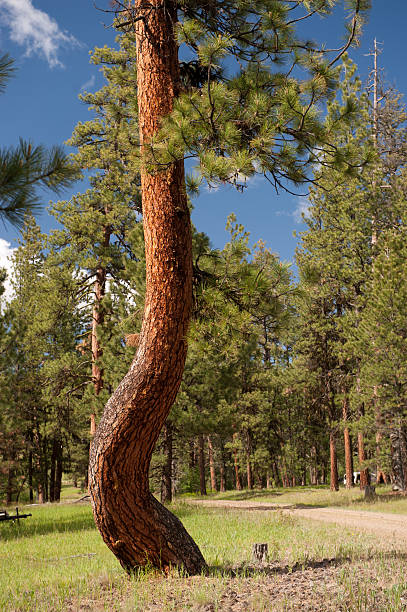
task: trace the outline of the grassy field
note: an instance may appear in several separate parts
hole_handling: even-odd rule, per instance
[[[89,504],[65,504],[30,507],[33,516],[17,525],[10,523],[0,524],[0,610],[15,611],[99,610],[174,611],[189,610],[242,612],[246,610],[355,610],[407,610],[407,551],[393,541],[381,541],[380,537],[307,520],[295,519],[276,511],[250,511],[198,508],[181,503],[172,507],[199,545],[210,567],[209,575],[189,578],[174,574],[167,578],[145,571],[131,578],[126,576],[95,530]],[[332,505],[330,491],[320,490],[277,492],[278,503]],[[268,542],[270,556],[269,562],[260,568],[251,565],[251,547],[254,542]],[[357,493],[339,492],[340,499],[355,508],[362,504]],[[386,503],[388,508],[405,500],[396,500],[389,502],[379,502],[378,507]],[[256,499],[246,492],[232,497]],[[275,497],[257,495],[257,499],[275,501]],[[375,510],[376,503],[368,506]]]

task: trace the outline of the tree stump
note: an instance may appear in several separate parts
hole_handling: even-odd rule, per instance
[[[375,490],[375,486],[374,486],[369,485],[364,488],[364,499],[369,502],[375,500],[376,496]]]
[[[258,563],[262,563],[267,561],[268,557],[268,544],[266,543],[254,543],[252,547],[252,558],[253,562]]]

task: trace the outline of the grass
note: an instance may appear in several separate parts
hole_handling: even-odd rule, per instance
[[[350,490],[341,487],[338,492],[332,492],[326,486],[312,487],[277,488],[272,490],[258,490],[228,491],[224,493],[213,493],[202,499],[209,499],[233,501],[245,501],[263,503],[268,503],[284,507],[288,506],[313,508],[318,507],[339,507],[358,510],[365,510],[379,512],[407,514],[407,497],[392,494],[390,486],[381,485],[376,488],[377,496],[376,501],[367,503],[364,499],[364,493],[357,487]]]
[[[407,552],[373,535],[322,523],[297,519],[278,512],[248,511],[193,507],[184,502],[172,507],[200,547],[210,567],[210,575],[187,578],[174,573],[168,578],[144,570],[129,580],[95,530],[89,505],[75,504],[36,506],[30,509],[33,515],[19,524],[10,523],[0,524],[0,610],[21,611],[135,610],[139,611],[226,610],[373,610],[405,610],[407,606]],[[314,492],[289,491],[279,496],[297,503],[320,504],[331,495],[328,491],[318,490]],[[270,561],[262,568],[253,568],[251,561],[251,547],[254,542],[268,542]]]

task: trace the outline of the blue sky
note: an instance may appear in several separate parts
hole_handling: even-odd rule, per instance
[[[91,115],[77,97],[83,87],[95,91],[104,82],[97,68],[89,64],[89,52],[93,47],[113,44],[115,33],[108,27],[112,17],[96,10],[91,0],[0,0],[0,48],[2,53],[7,52],[15,58],[18,69],[16,76],[9,84],[6,93],[0,97],[1,147],[16,144],[19,136],[47,145],[60,144],[67,140],[77,122],[87,120]],[[214,246],[222,247],[227,239],[224,228],[227,216],[233,212],[250,233],[253,243],[261,238],[286,261],[293,260],[296,241],[292,234],[305,228],[299,213],[306,205],[306,199],[285,194],[277,195],[268,183],[259,178],[252,180],[243,195],[229,188],[203,192],[194,202],[193,220],[198,229],[207,232]],[[366,77],[370,68],[371,58],[365,56],[372,47],[374,38],[384,44],[380,62],[390,83],[403,93],[407,92],[406,57],[404,39],[407,23],[407,0],[374,0],[369,22],[365,28],[360,48],[351,52],[352,58],[358,63],[362,77]],[[328,20],[315,20],[307,28],[307,35],[336,47],[342,38],[344,13],[342,9]],[[11,227],[0,225],[0,265],[4,265],[4,258],[16,244],[18,232]],[[55,222],[45,211],[38,219],[44,232],[55,226]],[[49,195],[44,194],[44,206],[48,203]],[[106,7],[108,1],[100,0],[100,6]]]

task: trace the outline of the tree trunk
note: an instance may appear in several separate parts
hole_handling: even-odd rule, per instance
[[[363,433],[359,431],[358,434],[358,455],[359,463],[361,466],[366,459],[364,444]],[[360,469],[360,489],[362,490],[369,485],[369,473],[367,469]]]
[[[57,441],[54,436],[53,441],[51,458],[50,473],[49,494],[49,498],[50,502],[55,502],[55,484],[56,462],[56,447]]]
[[[94,390],[94,401],[90,418],[90,429],[91,437],[94,437],[96,430],[97,406],[97,399],[103,387],[103,371],[100,365],[100,360],[103,354],[98,335],[100,326],[103,325],[104,315],[102,305],[102,301],[105,294],[106,280],[106,270],[103,266],[99,265],[96,272],[96,277],[94,285],[94,301],[92,313],[91,348],[92,356],[92,378]],[[104,240],[103,244],[106,249],[109,246],[111,233],[109,227],[104,227]],[[107,209],[104,213],[107,214]]]
[[[198,451],[199,449],[198,456],[199,469],[200,485],[200,495],[205,496],[207,495],[206,485],[205,468],[205,462],[204,441],[204,437],[202,433],[198,437]]]
[[[335,437],[333,431],[330,434],[330,470],[331,478],[330,487],[331,491],[338,491],[339,489],[338,475],[337,466],[337,461],[336,442]]]
[[[226,478],[225,474],[226,472],[225,459],[225,455],[224,446],[222,441],[221,439],[220,446],[220,450],[221,454],[220,461],[220,491],[225,493],[226,489]]]
[[[350,436],[348,427],[345,427],[344,432],[344,442],[345,458],[346,480],[346,488],[350,489],[354,486],[353,477],[352,454],[352,449]]]
[[[9,460],[9,464],[7,478],[6,499],[6,505],[11,504],[12,500],[13,488],[14,473],[13,462]]]
[[[253,489],[253,478],[252,469],[250,461],[247,461],[247,470],[246,468],[247,476],[247,487],[249,490]]]
[[[57,445],[56,460],[55,483],[55,491],[54,489],[55,497],[55,501],[58,502],[60,501],[61,493],[62,482],[63,464],[63,451],[61,439],[59,437]]]
[[[174,401],[182,378],[187,349],[186,341],[192,301],[192,248],[190,218],[185,189],[184,166],[180,160],[153,174],[144,166],[141,176],[146,262],[146,291],[144,315],[137,353],[129,371],[107,404],[91,446],[89,473],[89,487],[95,520],[105,542],[126,570],[131,571],[137,566],[149,564],[165,570],[171,565],[184,567],[190,574],[200,573],[206,566],[201,553],[178,519],[156,500],[149,490],[148,472],[153,448]],[[151,0],[147,8],[142,0],[135,0],[136,16],[144,18],[136,21],[137,78],[140,136],[143,153],[152,136],[158,131],[162,117],[172,111],[174,98],[179,92],[178,52],[174,34],[174,26],[177,20],[176,1]]]
[[[281,478],[279,469],[278,464],[275,460],[272,464],[272,474],[273,472],[274,485],[277,487],[281,486],[282,482],[282,478]]]
[[[214,457],[214,451],[212,441],[209,435],[208,435],[207,439],[208,445],[209,465],[210,469],[211,489],[211,490],[216,492],[218,490],[217,488],[216,475]]]
[[[162,504],[167,503],[172,501],[172,473],[173,451],[173,444],[172,425],[168,420],[163,427],[164,437],[163,449],[165,454],[165,460],[162,471],[161,488],[161,493],[160,498]]]
[[[29,499],[30,503],[33,503],[34,499],[33,490],[33,455],[32,450],[30,450],[28,456],[28,479],[29,495]]]
[[[392,428],[390,435],[392,462],[392,467],[394,484],[401,490],[406,491],[407,487],[407,433],[405,429],[401,424],[400,419],[397,427]]]
[[[237,448],[235,447],[234,446],[233,451],[234,468],[235,476],[235,487],[238,491],[242,490],[242,486],[240,478],[238,461],[238,457]],[[233,435],[233,440],[236,441],[238,436],[236,432]]]
[[[346,480],[346,488],[349,489],[354,486],[353,480],[352,449],[350,437],[349,430],[347,426],[345,426],[344,431],[344,446],[345,458]],[[346,424],[348,417],[348,399],[345,395],[343,402],[343,419]]]

